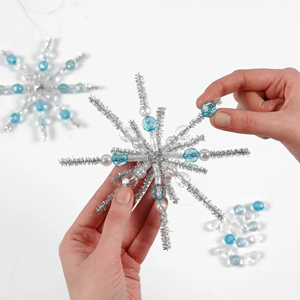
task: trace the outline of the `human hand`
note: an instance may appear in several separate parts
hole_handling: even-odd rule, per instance
[[[139,273],[141,264],[144,260],[156,236],[160,226],[159,214],[155,207],[155,202],[148,191],[142,200],[132,213],[134,195],[132,190],[123,186],[116,194],[108,211],[104,212],[99,215],[95,213],[96,208],[116,187],[110,181],[110,176],[115,176],[123,168],[115,168],[110,175],[88,203],[65,235],[59,247],[59,252],[68,289],[71,300],[95,300],[110,299],[119,300],[128,299],[132,300],[141,299],[141,290]]]
[[[237,109],[230,109],[220,108],[217,112],[211,119],[211,124],[218,129],[239,133],[252,134],[257,135],[263,138],[272,138],[281,142],[293,155],[300,163],[300,74],[296,69],[290,68],[277,70],[265,69],[239,70],[217,80],[207,87],[205,91],[197,100],[196,106],[200,108],[204,103],[209,102],[218,97],[233,93],[235,99],[238,103]]]

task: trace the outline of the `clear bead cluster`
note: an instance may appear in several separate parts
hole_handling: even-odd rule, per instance
[[[254,244],[262,242],[264,239],[264,235],[258,233],[261,227],[258,221],[256,220],[259,216],[259,212],[265,209],[265,204],[261,201],[255,201],[253,204],[247,207],[239,204],[233,207],[231,211],[225,215],[223,221],[214,220],[209,223],[209,229],[221,231],[223,236],[221,243],[217,247],[212,249],[212,253],[215,255],[219,255],[225,264],[232,266],[245,266],[255,264],[261,256],[261,252],[254,250],[247,252],[247,249],[251,248]]]
[[[21,72],[23,79],[29,83],[24,85],[19,83],[9,86],[0,85],[0,95],[19,94],[23,94],[25,97],[25,101],[21,109],[11,114],[7,123],[4,128],[6,132],[11,131],[16,125],[24,120],[30,106],[33,106],[37,112],[37,124],[40,128],[44,142],[48,138],[47,127],[50,123],[49,108],[55,107],[58,111],[56,117],[69,122],[70,125],[75,128],[79,127],[79,124],[72,119],[70,110],[60,105],[57,101],[58,96],[61,94],[86,92],[97,88],[98,87],[80,83],[73,85],[67,84],[65,83],[57,84],[62,74],[67,71],[71,71],[75,69],[80,61],[85,57],[84,53],[79,54],[75,59],[69,60],[55,73],[52,75],[50,74],[51,66],[49,62],[52,56],[51,49],[52,40],[49,37],[41,53],[39,62],[35,70],[31,70],[16,56],[3,50],[0,52],[5,58],[8,65]]]

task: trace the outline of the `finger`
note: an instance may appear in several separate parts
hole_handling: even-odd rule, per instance
[[[244,109],[253,111],[262,112],[267,112],[276,111],[280,110],[280,109],[284,103],[285,99],[281,98],[270,99],[266,100],[265,99],[261,97],[261,92],[259,95],[257,92],[249,91],[238,91],[234,93],[234,97],[235,99]]]
[[[122,243],[124,236],[126,230],[130,219],[134,196],[132,190],[126,187],[121,187],[117,192],[113,200],[105,221],[101,239],[98,245],[97,244],[96,252],[102,251],[104,253],[109,253],[114,256],[120,255]]]
[[[96,211],[97,206],[102,202],[107,199],[108,195],[117,187],[111,181],[111,177],[116,175],[120,172],[126,169],[133,167],[134,163],[127,163],[126,166],[118,167],[114,167],[114,168],[101,186],[86,205],[81,212],[77,218],[72,226],[78,226],[92,228],[94,229],[98,227],[105,218],[107,213],[107,210],[100,214],[97,214]]]
[[[269,113],[246,111],[247,110],[224,109],[219,109],[215,115],[211,119],[211,124],[215,127],[224,130],[238,133],[251,134],[272,138],[278,140],[282,140],[283,136],[284,129],[280,117],[281,112],[273,112]]]
[[[156,237],[160,227],[160,213],[156,210],[155,205],[157,203],[153,203],[152,207],[144,224],[141,230],[135,239],[127,250],[129,255],[133,258],[140,264],[143,262],[149,251]]]

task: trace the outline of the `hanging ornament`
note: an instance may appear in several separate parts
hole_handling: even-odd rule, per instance
[[[176,131],[175,135],[167,139],[165,144],[162,143],[163,127],[166,109],[162,107],[157,108],[156,117],[150,116],[151,112],[149,105],[143,77],[137,73],[136,78],[138,93],[140,100],[140,108],[139,112],[143,119],[141,123],[144,130],[150,134],[150,144],[145,138],[134,120],[129,121],[130,128],[124,126],[120,119],[99,100],[92,96],[89,98],[91,102],[99,112],[103,114],[120,132],[120,136],[122,140],[132,144],[134,150],[130,149],[112,148],[110,153],[113,155],[106,154],[101,157],[91,158],[65,158],[60,160],[60,165],[65,166],[93,165],[100,164],[106,166],[113,164],[116,166],[122,166],[129,162],[137,162],[137,165],[121,172],[115,177],[111,177],[111,181],[116,184],[121,181],[123,186],[132,188],[137,184],[138,179],[142,179],[143,183],[135,195],[135,203],[138,204],[154,179],[154,184],[151,190],[151,194],[156,203],[156,208],[160,214],[161,224],[161,237],[164,250],[169,250],[171,246],[168,226],[167,209],[168,205],[164,198],[167,196],[173,203],[178,204],[179,200],[169,177],[174,177],[179,185],[183,187],[194,197],[200,202],[221,222],[224,217],[224,213],[216,206],[194,185],[191,182],[188,174],[184,172],[179,172],[180,169],[197,173],[206,174],[207,170],[195,164],[198,160],[205,161],[209,159],[228,157],[249,155],[248,149],[244,149],[221,151],[210,151],[206,149],[198,150],[194,147],[200,142],[204,141],[204,135],[196,136],[189,139],[189,134],[190,130],[203,121],[205,116],[211,117],[216,111],[215,106],[221,103],[219,98],[214,102],[205,103],[203,110],[186,126],[180,126]],[[108,208],[116,192],[121,186],[120,184],[108,197],[108,198],[97,207],[96,212],[101,213]]]
[[[85,53],[81,53],[73,59],[68,60],[56,73],[50,74],[51,67],[49,61],[51,57],[51,45],[53,40],[49,37],[41,54],[41,58],[36,67],[37,71],[30,70],[18,57],[11,53],[2,50],[0,52],[4,57],[9,67],[13,67],[23,75],[23,79],[28,82],[27,84],[16,83],[11,86],[0,86],[0,95],[11,95],[15,94],[25,96],[25,101],[22,107],[10,115],[8,122],[4,128],[6,132],[10,131],[17,125],[25,121],[28,110],[32,108],[36,111],[37,117],[37,125],[39,126],[44,142],[47,138],[47,126],[49,126],[49,111],[52,107],[57,109],[57,117],[63,121],[69,122],[72,127],[76,128],[80,125],[73,119],[70,111],[58,102],[58,97],[63,94],[79,93],[88,92],[99,87],[81,83],[74,84],[58,83],[60,76],[67,72],[73,72],[85,57]]]

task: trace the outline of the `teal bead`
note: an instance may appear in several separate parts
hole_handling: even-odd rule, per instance
[[[193,163],[197,161],[199,157],[200,154],[199,153],[195,148],[188,148],[190,149],[186,149],[183,154],[183,158],[188,162]]]
[[[246,239],[245,239],[241,237],[240,236],[237,240],[236,238],[236,243],[237,247],[241,247],[239,248],[244,247],[248,244],[247,243]]]
[[[238,205],[234,206],[233,210],[236,215],[241,215],[245,213],[245,208],[241,205]]]
[[[208,117],[209,118],[213,117],[217,110],[216,105],[216,104],[212,102],[208,102],[204,104],[203,104],[201,108],[201,112],[204,117]]]
[[[166,187],[160,184],[157,184],[152,187],[151,192],[152,198],[153,198],[158,201],[159,201],[163,200],[166,196]]]
[[[70,89],[69,85],[62,83],[64,84],[60,84],[58,87],[58,91],[61,93],[67,93],[71,90]]]
[[[41,61],[38,66],[39,70],[42,71],[46,71],[48,69],[49,65],[47,61]]]
[[[46,105],[45,102],[44,102],[40,100],[35,103],[36,110],[40,112],[45,110],[46,109]]]
[[[45,116],[43,115],[42,115],[38,117],[38,124],[41,126],[46,126],[47,124],[47,120]]]
[[[19,122],[21,118],[20,113],[14,113],[12,114],[11,114],[10,118],[10,122],[14,124],[19,123]]]
[[[66,69],[70,70],[74,70],[76,66],[76,62],[73,60],[68,60],[65,64]]]
[[[260,201],[255,201],[252,206],[254,210],[258,211],[262,211],[265,207],[264,203]]]
[[[232,245],[235,241],[236,239],[234,235],[232,234],[227,234],[224,239],[225,243],[229,245]]]
[[[85,84],[81,83],[79,83],[75,85],[75,91],[79,93],[81,92],[85,92],[86,91],[86,87]]]
[[[16,84],[12,86],[12,92],[17,94],[21,94],[22,93],[24,88],[23,87],[21,84]]]
[[[157,126],[157,123],[154,117],[148,116],[147,116],[143,119],[142,124],[142,125],[145,131],[149,132],[155,130]]]
[[[241,257],[238,255],[232,255],[229,260],[231,265],[234,266],[239,266],[241,262]]]
[[[60,111],[60,115],[62,119],[66,120],[70,118],[70,112],[66,109]]]
[[[259,229],[259,225],[257,221],[252,221],[248,223],[247,227],[249,231],[257,231]]]
[[[111,159],[113,163],[117,166],[121,166],[125,165],[128,161],[128,155],[126,153],[119,151],[115,151],[113,154]]]
[[[15,65],[17,61],[17,57],[11,54],[7,56],[7,63],[11,65]]]

